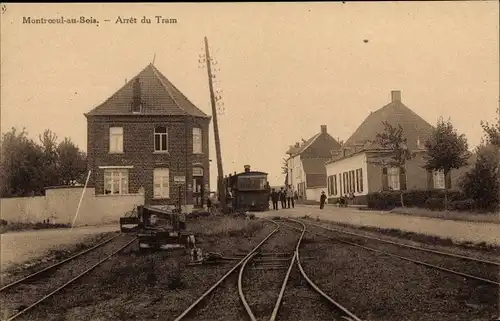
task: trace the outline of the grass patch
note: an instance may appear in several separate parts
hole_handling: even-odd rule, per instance
[[[442,219],[451,220],[473,222],[493,223],[500,224],[500,217],[499,213],[477,213],[469,212],[447,211],[435,211],[427,209],[417,208],[396,208],[390,211],[392,213],[408,215],[419,216]]]
[[[43,223],[37,222],[39,223],[30,223],[14,222],[10,223],[6,222],[2,222],[2,224],[0,227],[0,235],[9,232],[13,232],[29,230],[52,229],[69,228],[72,226],[69,224],[61,224]]]
[[[420,243],[445,246],[453,246],[465,249],[477,250],[490,253],[498,253],[500,256],[500,247],[495,245],[484,242],[475,243],[470,241],[456,242],[449,238],[443,238],[436,236],[404,231],[399,229],[389,228],[391,229],[365,226],[359,226],[336,222],[332,222],[331,227],[341,227],[369,232],[374,232],[382,235],[404,239]]]

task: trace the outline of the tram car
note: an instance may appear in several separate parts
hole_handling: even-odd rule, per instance
[[[250,211],[264,211],[269,210],[270,187],[267,179],[268,173],[256,171],[251,171],[249,165],[244,165],[244,172],[232,174],[224,178],[224,183],[228,191],[228,202],[232,207],[233,211],[249,210]]]

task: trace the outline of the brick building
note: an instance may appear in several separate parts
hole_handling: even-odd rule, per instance
[[[144,192],[146,205],[176,205],[180,200],[183,205],[185,196],[188,212],[193,207],[201,207],[209,190],[209,127],[211,118],[192,103],[163,75],[151,63],[104,102],[85,114],[87,121],[87,139],[88,169],[92,171],[89,186],[95,187],[96,194],[111,195],[133,194]]]

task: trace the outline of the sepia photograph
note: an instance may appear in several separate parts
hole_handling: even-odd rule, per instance
[[[500,1],[468,1],[194,2],[148,3],[0,3],[0,321],[151,321],[500,321]]]

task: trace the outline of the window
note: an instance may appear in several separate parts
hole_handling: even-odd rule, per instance
[[[266,178],[261,178],[260,181],[260,189],[266,189],[267,183],[266,185],[267,181]]]
[[[347,186],[348,180],[348,174],[349,173],[345,172],[343,174],[343,193],[346,194],[348,193],[348,184]]]
[[[128,169],[108,169],[104,171],[104,194],[128,194]]]
[[[193,176],[203,176],[203,168],[199,167],[193,167]]]
[[[332,195],[337,195],[337,189],[338,191],[337,184],[337,176],[335,173],[332,177]]]
[[[399,167],[389,167],[387,173],[388,171],[388,185],[390,189],[395,190],[400,190],[400,178]]]
[[[356,189],[358,193],[362,193],[363,191],[363,176],[362,169],[357,169],[356,172]]]
[[[154,198],[169,198],[169,169],[163,168],[155,168],[154,171]]]
[[[202,132],[201,128],[193,128],[193,153],[197,154],[201,154],[202,152]]]
[[[109,130],[109,135],[110,139],[109,144],[109,152],[112,153],[123,153],[123,127],[110,127]]]
[[[154,138],[154,144],[155,152],[164,152],[168,151],[168,137],[167,128],[165,127],[157,127],[156,129],[155,127]]]
[[[438,171],[433,171],[433,176],[434,188],[439,189],[444,189],[445,187],[445,180],[444,171],[442,170],[436,170]]]
[[[355,172],[356,171],[353,170],[349,171],[349,192],[355,192]]]

